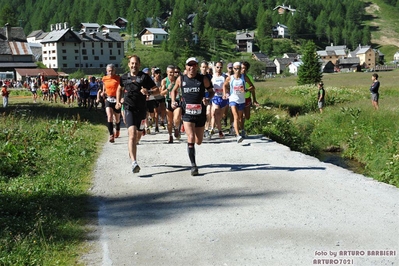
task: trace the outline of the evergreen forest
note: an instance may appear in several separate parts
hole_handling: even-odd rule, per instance
[[[127,32],[139,32],[145,27],[155,27],[148,24],[147,18],[165,17],[170,14],[164,26],[169,33],[168,49],[175,54],[183,47],[193,49],[191,33],[197,32],[202,48],[220,44],[232,32],[239,30],[255,30],[258,48],[269,55],[275,53],[272,42],[272,27],[278,23],[286,25],[289,29],[292,41],[299,44],[304,40],[314,40],[320,48],[330,44],[339,45],[346,44],[349,49],[354,49],[360,44],[369,46],[371,38],[371,27],[362,22],[368,19],[364,8],[372,3],[359,0],[288,0],[284,1],[278,0],[136,0],[115,0],[111,1],[93,0],[0,0],[0,25],[9,24],[23,27],[26,34],[39,29],[46,31],[50,31],[50,24],[66,22],[77,30],[81,22],[95,22],[100,24],[113,24],[116,18],[123,17],[129,21]],[[297,10],[293,13],[279,14],[274,8],[283,4]],[[399,9],[399,0],[382,0],[387,4],[391,5],[393,9]],[[195,18],[189,25],[187,19],[190,14],[196,14]]]

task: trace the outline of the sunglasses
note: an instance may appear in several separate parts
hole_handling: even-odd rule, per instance
[[[191,66],[197,66],[197,63],[193,62],[194,63],[189,63],[186,65]]]

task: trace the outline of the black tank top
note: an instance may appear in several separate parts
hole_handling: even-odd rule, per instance
[[[183,75],[182,78],[182,86],[181,84],[182,92],[182,98],[184,99],[185,103],[192,104],[198,104],[202,103],[202,101],[205,95],[205,87],[203,81],[204,76],[202,74],[198,74],[193,78],[188,78],[187,75]]]

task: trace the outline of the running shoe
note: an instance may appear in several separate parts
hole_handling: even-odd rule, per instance
[[[179,132],[178,128],[174,128],[174,137],[177,138],[179,137]]]
[[[150,128],[147,128],[146,130],[146,134],[151,134],[151,132]]]
[[[241,135],[244,139],[246,136],[246,131],[244,130],[241,131]]]
[[[164,122],[162,122],[161,125],[162,129],[166,130],[164,129],[166,129]]]
[[[116,130],[115,134],[114,135],[115,138],[118,138],[120,135],[120,130]]]
[[[219,137],[220,139],[224,139],[225,137],[223,132],[221,130],[219,133]]]
[[[208,130],[207,129],[204,133],[204,138],[207,138],[205,139],[209,138],[210,135]]]
[[[234,127],[232,126],[231,126],[229,131],[229,135],[234,135],[235,133]]]
[[[243,137],[239,135],[237,137],[237,143],[241,143],[243,141]]]
[[[168,143],[173,143],[173,137],[171,136],[169,136],[169,140]]]
[[[135,173],[139,173],[140,169],[139,164],[138,166],[137,162],[133,162],[132,165],[132,172]]]
[[[191,175],[193,176],[197,176],[199,174],[198,167],[196,166],[192,166],[191,171]]]
[[[110,143],[114,143],[115,142],[114,135],[110,135],[109,140]]]
[[[157,125],[155,128],[155,132],[158,133],[159,133],[159,129]]]

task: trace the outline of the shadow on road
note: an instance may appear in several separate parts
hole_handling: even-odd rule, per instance
[[[115,198],[101,197],[94,199],[100,202],[99,207],[98,216],[99,220],[109,226],[127,227],[148,225],[168,222],[166,220],[179,219],[188,213],[194,213],[202,211],[205,209],[209,210],[213,208],[227,208],[245,206],[247,200],[251,201],[255,198],[262,200],[277,196],[283,193],[292,193],[285,191],[273,191],[249,192],[239,188],[235,189],[200,192],[193,189],[179,189],[153,193],[149,193]]]
[[[199,176],[202,176],[210,174],[223,173],[242,171],[277,171],[275,170],[282,171],[317,170],[325,170],[325,167],[290,167],[272,166],[268,164],[207,164],[199,166],[200,173]],[[163,169],[158,171],[154,170],[154,172],[150,174],[144,175],[140,175],[140,178],[149,178],[155,175],[172,173],[176,173],[190,171],[191,167],[187,166],[177,165],[155,165],[151,168],[169,168],[171,169],[166,171]],[[205,174],[200,172],[204,169],[206,172]],[[206,170],[210,169],[213,171],[206,171]]]

